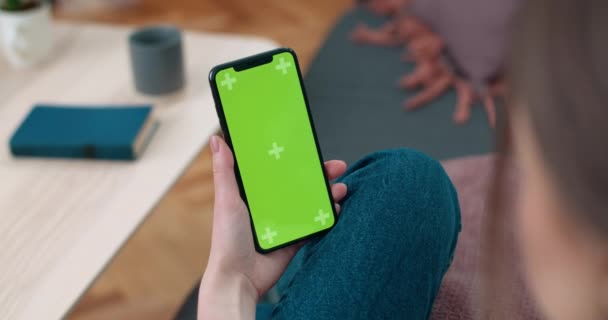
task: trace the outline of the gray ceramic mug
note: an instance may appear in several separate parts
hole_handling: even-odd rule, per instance
[[[129,37],[129,42],[131,61],[136,89],[142,93],[152,95],[161,95],[175,92],[183,88],[184,84],[184,61],[182,45],[182,37],[181,32],[178,28],[170,26],[151,26],[133,32]]]

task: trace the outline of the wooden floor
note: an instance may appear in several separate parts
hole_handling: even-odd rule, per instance
[[[213,197],[212,173],[210,165],[210,151],[206,148],[132,238],[111,263],[70,314],[69,319],[170,319],[189,291],[201,276],[207,261],[209,247]],[[286,46],[294,48],[299,54],[302,67],[306,70],[325,35],[340,14],[352,5],[353,0],[173,0],[64,0],[57,3],[56,16],[60,19],[136,25],[159,23],[171,23],[191,30],[253,34],[271,38]]]

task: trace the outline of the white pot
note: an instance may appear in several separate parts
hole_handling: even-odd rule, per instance
[[[30,67],[40,62],[46,58],[50,52],[52,45],[51,14],[50,5],[45,3],[35,8],[23,11],[8,11],[0,10],[0,33],[2,40],[2,47],[5,55],[10,64],[19,68]]]

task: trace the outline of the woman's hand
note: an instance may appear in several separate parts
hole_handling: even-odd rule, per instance
[[[223,139],[213,136],[210,142],[213,153],[213,166],[215,190],[215,199],[211,251],[207,268],[202,281],[199,302],[199,313],[204,310],[208,313],[208,308],[213,308],[212,304],[224,306],[238,304],[235,307],[242,308],[238,305],[243,299],[256,300],[275,284],[297,251],[301,247],[302,243],[281,249],[265,255],[260,254],[255,251],[248,210],[239,193],[239,189],[234,174],[234,159],[231,151]],[[346,164],[341,161],[327,161],[324,166],[330,180],[337,178],[345,172]],[[339,202],[347,193],[346,185],[339,183],[332,186],[332,194],[335,201]],[[246,298],[240,297],[225,297],[224,301],[216,301],[222,293],[229,295],[246,295]],[[341,207],[336,203],[338,211]],[[225,308],[222,312],[227,313]]]

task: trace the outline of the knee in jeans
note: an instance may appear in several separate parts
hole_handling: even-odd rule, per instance
[[[355,179],[358,184],[358,192],[374,193],[378,203],[372,207],[367,215],[368,222],[381,221],[378,228],[387,229],[382,231],[389,234],[402,234],[406,238],[408,233],[415,233],[417,241],[425,242],[427,245],[445,247],[453,242],[460,228],[460,213],[456,191],[453,186],[450,179],[439,162],[420,152],[409,149],[396,149],[373,153],[355,164],[356,170],[353,175],[360,173],[359,179]],[[401,237],[390,236],[393,240]]]
[[[360,160],[351,167],[347,173],[347,177],[343,180],[348,183],[350,180],[356,184],[363,184],[367,187],[381,188],[388,193],[399,192],[405,192],[407,196],[413,192],[419,195],[425,191],[429,192],[438,190],[443,191],[436,196],[445,195],[445,191],[452,192],[452,185],[450,179],[445,172],[442,165],[436,160],[416,150],[402,148],[398,149],[386,150],[373,153]]]

